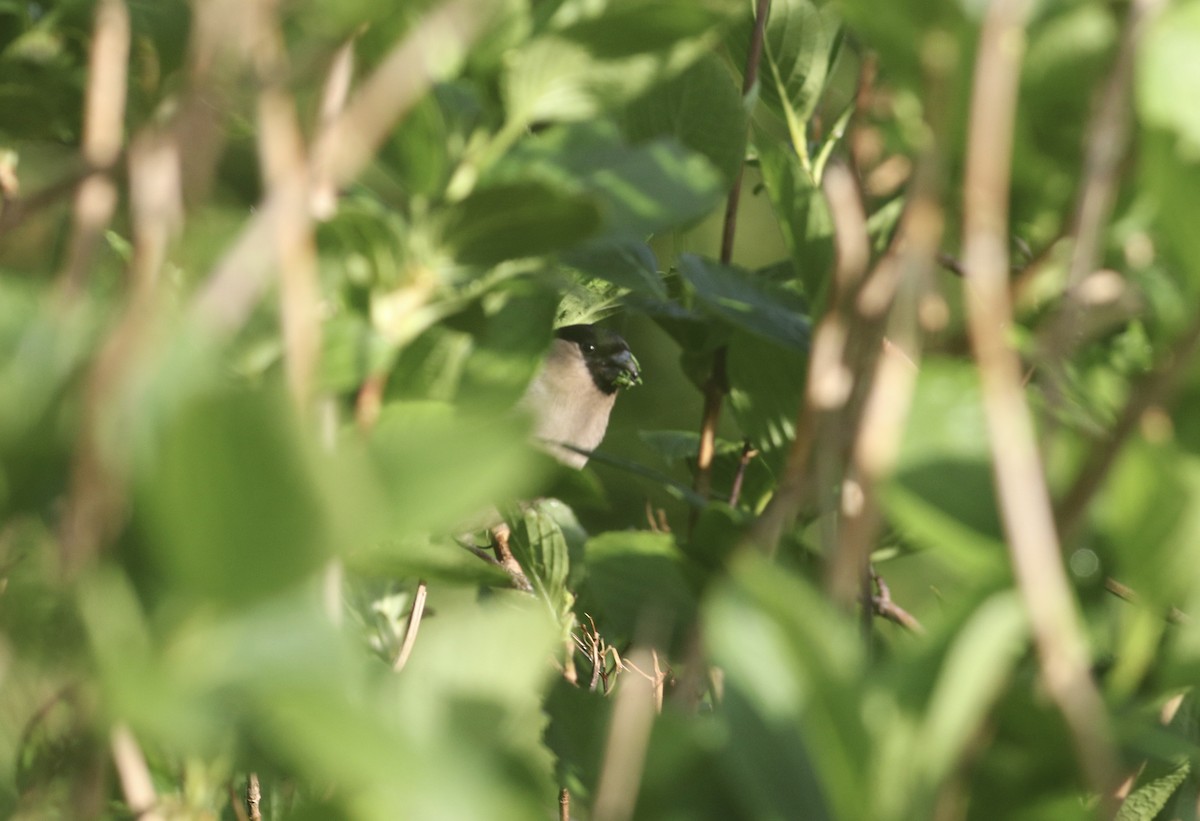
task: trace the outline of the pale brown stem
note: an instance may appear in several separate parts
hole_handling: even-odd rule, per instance
[[[257,0],[258,33],[254,58],[261,86],[258,98],[258,150],[266,196],[283,203],[274,213],[273,232],[281,279],[280,299],[283,330],[285,372],[294,401],[302,413],[309,410],[321,340],[316,250],[309,201],[312,186],[301,128],[294,100],[282,83],[289,67],[278,20],[278,0]]]
[[[466,49],[489,22],[469,0],[451,0],[426,16],[388,56],[351,97],[350,102],[318,139],[312,151],[312,166],[305,189],[294,199],[278,187],[270,191],[209,277],[192,304],[192,319],[203,328],[227,336],[242,326],[267,287],[274,254],[270,253],[280,220],[286,223],[288,209],[311,201],[313,180],[332,180],[338,187],[354,179],[369,164],[375,150],[401,117],[426,93],[433,83],[463,57]]]
[[[405,667],[413,650],[425,609],[427,594],[427,586],[425,581],[421,580],[418,583],[410,610],[409,616],[402,644],[393,664],[393,670],[399,672]]]
[[[261,787],[257,773],[251,772],[248,777],[246,793],[246,801],[248,817],[252,821],[262,821],[262,816],[260,807],[261,803]]]
[[[93,170],[76,189],[73,228],[61,283],[64,294],[70,298],[81,289],[104,231],[116,210],[118,193],[110,172],[120,156],[123,140],[128,60],[131,37],[129,11],[123,0],[100,0],[96,6],[94,30],[90,49],[81,152],[85,167]]]
[[[1047,489],[1036,445],[1032,418],[1023,393],[1020,363],[1006,336],[1013,319],[1008,286],[1009,261],[1007,219],[1013,131],[1027,4],[1026,0],[993,0],[985,17],[973,81],[965,180],[964,221],[964,260],[969,330],[980,373],[1000,509],[1017,585],[1024,601],[1047,690],[1066,719],[1080,764],[1093,790],[1105,801],[1104,815],[1112,815],[1111,797],[1118,770],[1105,706],[1090,676],[1089,656],[1080,619],[1061,558]]]
[[[625,821],[632,817],[641,781],[646,752],[655,716],[655,698],[653,680],[635,676],[623,676],[616,697],[592,815],[595,821]],[[635,668],[652,666],[654,662],[649,651],[637,648],[627,664]]]
[[[125,724],[119,724],[111,730],[110,743],[114,766],[118,776],[128,809],[133,817],[146,821],[162,821],[163,817],[157,808],[158,800],[144,755],[130,729]]]

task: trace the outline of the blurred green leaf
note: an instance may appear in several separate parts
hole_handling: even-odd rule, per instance
[[[599,15],[574,21],[552,33],[534,39],[510,58],[503,81],[504,94],[512,121],[523,123],[585,120],[629,101],[655,84],[670,78],[701,57],[719,38],[719,26],[728,13],[686,0],[669,0],[665,2],[617,3]]]
[[[794,150],[756,130],[755,139],[763,181],[776,214],[799,280],[810,304],[818,311],[823,307],[831,278],[833,260],[832,223],[823,193],[803,167]]]
[[[150,559],[162,570],[171,588],[230,605],[244,605],[301,581],[329,557],[328,519],[311,462],[284,397],[274,393],[225,390],[197,397],[178,410],[166,425],[156,459],[141,468],[137,483],[150,539],[145,543]]]
[[[730,387],[729,400],[739,426],[746,437],[761,451],[776,451],[788,445],[795,436],[795,426],[807,376],[807,357],[793,350],[783,350],[777,345],[738,329],[730,337],[727,359],[727,371]]]
[[[926,359],[921,370],[895,474],[883,489],[882,500],[890,520],[902,534],[924,547],[942,552],[960,567],[982,574],[1002,567],[1006,556],[1003,534],[995,499],[985,421],[976,370],[968,364]]]
[[[707,158],[730,186],[739,171],[744,157],[747,125],[745,111],[732,75],[716,56],[707,56],[678,76],[656,87],[630,104],[622,118],[624,131],[635,143],[663,136],[673,136],[681,145]]]
[[[810,322],[796,298],[791,297],[761,278],[756,278],[748,272],[693,255],[685,255],[679,259],[679,272],[695,290],[696,298],[708,312],[745,332],[759,337],[787,350],[805,353],[809,345]]]
[[[521,144],[492,171],[496,178],[515,182],[521,179],[549,179],[584,191],[593,197],[601,213],[602,226],[594,241],[643,240],[650,234],[697,220],[711,211],[723,197],[724,187],[719,176],[706,159],[684,149],[673,139],[657,139],[634,146],[627,145],[613,124],[590,123],[554,127]]]
[[[1194,162],[1200,153],[1200,113],[1187,102],[1200,94],[1200,4],[1192,1],[1173,5],[1155,18],[1146,32],[1143,46],[1139,51],[1136,79],[1136,98],[1140,118],[1148,126],[1170,130],[1179,141],[1183,151]]]
[[[696,604],[695,593],[688,579],[683,557],[669,534],[627,531],[606,533],[589,539],[585,548],[586,574],[578,593],[577,613],[592,615],[601,632],[610,643],[616,644],[635,639],[666,642],[673,637],[679,637],[694,618]]]
[[[747,557],[733,569],[732,578],[706,602],[703,622],[714,660],[725,672],[726,696],[722,711],[728,713],[730,740],[723,760],[736,772],[737,794],[749,817],[788,817],[799,811],[806,818],[869,818],[870,791],[864,789],[868,743],[861,721],[857,679],[862,660],[852,625],[836,617],[809,588],[781,568],[754,557]]]
[[[478,188],[463,201],[450,207],[443,217],[442,237],[459,262],[478,265],[493,265],[505,260],[542,255],[572,246],[591,236],[600,225],[600,211],[590,198],[538,182],[526,181]]]

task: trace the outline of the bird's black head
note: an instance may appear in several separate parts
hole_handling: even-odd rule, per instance
[[[641,384],[640,366],[624,339],[619,335],[606,329],[590,325],[572,325],[559,328],[555,335],[577,345],[589,370],[593,381],[597,388],[606,394],[612,394],[620,388]]]

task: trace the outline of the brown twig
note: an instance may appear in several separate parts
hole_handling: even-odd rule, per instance
[[[727,348],[721,347],[714,352],[711,370],[704,388],[704,406],[701,424],[694,489],[706,499],[711,490],[712,463],[715,451],[716,431],[724,398],[728,391],[727,364]],[[770,8],[770,0],[757,0],[754,23],[743,76],[742,97],[749,95],[757,84],[767,20]],[[722,263],[729,264],[732,259],[744,168],[744,162],[738,167],[727,201],[723,222],[720,258]],[[692,511],[690,523],[694,526],[698,512]]]
[[[422,19],[353,94],[347,106],[323,132],[312,149],[309,182],[298,202],[306,206],[311,200],[312,180],[332,180],[338,187],[354,179],[371,160],[373,153],[395,124],[419,100],[452,61],[446,55],[461,57],[471,42],[485,29],[488,20],[470,0],[450,0]],[[201,327],[227,336],[242,326],[269,283],[268,275],[275,256],[268,251],[281,214],[297,204],[285,200],[286,192],[277,189],[269,193],[209,277],[190,307],[193,319]]]
[[[784,532],[797,515],[810,490],[809,461],[817,437],[825,446],[818,455],[817,486],[824,491],[823,509],[833,510],[837,507],[832,497],[839,487],[847,432],[855,428],[849,410],[858,388],[858,398],[862,399],[862,386],[857,380],[879,348],[878,328],[863,328],[853,309],[869,260],[865,209],[849,168],[842,163],[830,162],[821,180],[834,222],[837,258],[832,297],[814,332],[805,396],[798,413],[795,438],[789,450],[786,465],[775,492],[745,540],[772,555]],[[822,537],[831,554],[838,535],[832,525],[826,527]],[[844,601],[852,603],[858,596],[858,581],[853,582]]]
[[[1105,589],[1113,595],[1131,604],[1141,605],[1141,598],[1136,591],[1124,584],[1110,577],[1106,577],[1104,581]],[[1169,607],[1165,615],[1166,620],[1171,624],[1180,625],[1191,624],[1191,619],[1189,615],[1175,607]]]
[[[559,821],[570,821],[570,805],[571,799],[569,790],[565,787],[560,789],[559,798]]]
[[[895,623],[916,634],[925,635],[925,630],[922,624],[902,607],[896,604],[892,598],[890,589],[886,582],[873,566],[869,570],[870,578],[878,592],[870,597],[870,602],[873,613]]]
[[[990,4],[984,20],[974,76],[969,121],[964,204],[964,257],[969,330],[978,365],[1000,506],[1016,580],[1026,607],[1047,690],[1066,720],[1082,768],[1093,790],[1103,798],[1105,815],[1112,815],[1111,791],[1116,782],[1117,768],[1107,714],[1091,677],[1086,642],[1060,554],[1048,493],[1035,442],[1033,423],[1022,389],[1020,362],[1008,343],[1007,330],[1013,321],[1008,289],[1007,219],[1013,133],[1023,29],[1028,8],[1027,0],[997,0]]]
[[[425,609],[427,594],[427,583],[419,579],[411,607],[402,644],[393,663],[393,670],[398,673],[406,666],[414,646]]]
[[[246,803],[249,821],[262,821],[262,816],[260,807],[261,801],[261,789],[259,778],[256,773],[252,772],[248,776],[246,792]]]
[[[282,83],[289,67],[278,18],[278,0],[258,0],[255,5],[257,29],[253,56],[260,84],[257,106],[259,160],[267,198],[278,200],[281,205],[273,211],[272,230],[280,272],[280,302],[283,333],[285,371],[293,399],[303,414],[309,411],[321,339],[316,251],[310,204],[312,182],[295,101]]]
[[[736,507],[739,503],[745,476],[749,464],[759,453],[747,439],[743,445],[730,493],[729,502],[730,507]]]
[[[111,730],[110,743],[114,766],[118,776],[128,809],[133,816],[144,821],[160,821],[164,818],[157,808],[158,800],[146,761],[141,749],[129,728],[123,724],[119,724]]]
[[[116,210],[118,195],[111,173],[120,155],[123,141],[128,63],[131,34],[129,12],[124,0],[99,0],[96,7],[94,30],[89,58],[81,151],[84,166],[95,170],[83,179],[76,191],[74,206],[74,223],[61,284],[64,294],[71,297],[81,289],[104,231]]]
[[[324,132],[330,130],[345,106],[354,72],[354,39],[350,39],[339,48],[331,62],[322,93],[319,128]],[[338,185],[332,178],[320,178],[314,181],[311,206],[313,215],[319,220],[325,221],[332,218],[337,209]]]
[[[1126,442],[1133,433],[1148,410],[1165,402],[1174,391],[1190,365],[1200,352],[1200,317],[1196,317],[1186,331],[1177,339],[1160,364],[1133,389],[1116,423],[1104,442],[1090,450],[1087,460],[1057,506],[1056,517],[1058,528],[1064,541],[1071,541],[1082,524],[1090,502],[1102,485]]]

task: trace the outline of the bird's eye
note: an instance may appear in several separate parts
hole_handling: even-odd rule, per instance
[[[581,347],[584,353],[590,354],[595,352],[596,348],[593,343],[583,343]]]

